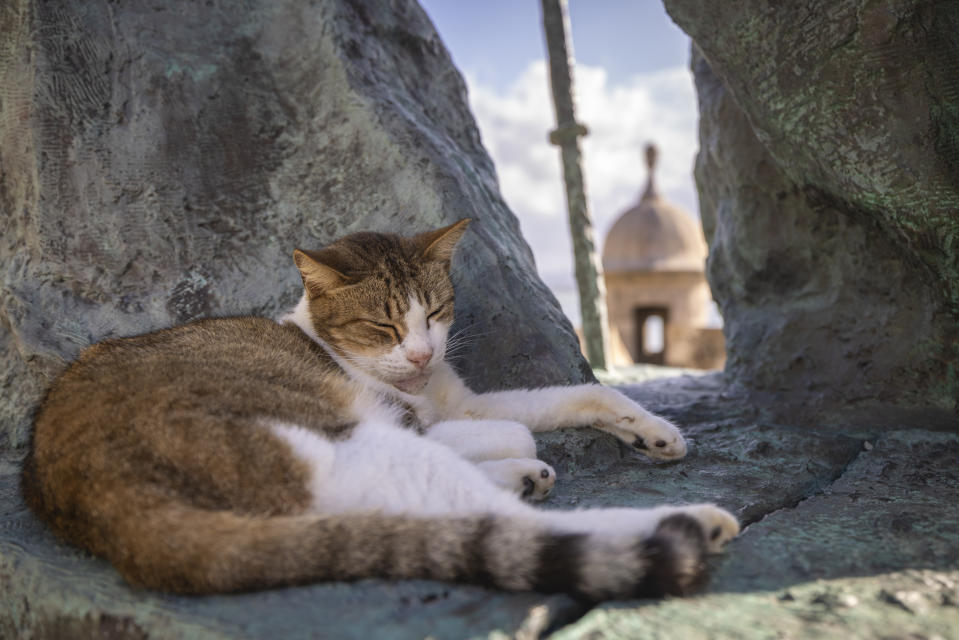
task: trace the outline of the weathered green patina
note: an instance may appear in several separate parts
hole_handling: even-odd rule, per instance
[[[702,217],[711,243],[708,276],[727,325],[728,373],[754,389],[808,389],[814,397],[851,402],[887,401],[959,411],[959,73],[959,3],[910,0],[819,0],[800,2],[665,0],[670,15],[695,41],[694,69],[700,101],[700,151],[696,170]]]

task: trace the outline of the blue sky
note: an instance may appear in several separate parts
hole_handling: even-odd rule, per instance
[[[460,69],[471,73],[478,81],[503,90],[532,62],[543,58],[544,50],[539,0],[490,0],[483,2],[460,0],[421,0],[421,4],[430,16]],[[575,55],[579,63],[606,68],[612,81],[619,82],[632,75],[687,64],[690,39],[669,20],[660,0],[572,0],[569,4]]]
[[[689,39],[669,18],[659,0],[570,0],[578,116],[592,131],[583,144],[587,191],[597,236],[601,242],[617,215],[637,200],[646,178],[641,149],[649,141],[661,147],[657,183],[662,193],[695,216],[699,214],[691,171],[698,146],[696,97],[688,67]],[[548,132],[555,124],[547,77],[539,0],[489,0],[481,3],[464,0],[420,0],[467,82],[472,109],[486,147],[495,162],[503,196],[520,221],[521,228],[534,253],[540,275],[552,289],[575,325],[579,318],[558,149],[546,143]]]

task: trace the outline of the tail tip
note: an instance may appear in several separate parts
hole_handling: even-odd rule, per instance
[[[707,550],[705,534],[699,522],[691,516],[679,513],[664,518],[658,525],[653,535],[641,542],[640,554],[648,564],[641,581],[636,585],[635,596],[643,598],[649,597],[678,596],[688,595],[702,586],[705,580],[705,565],[704,560]]]

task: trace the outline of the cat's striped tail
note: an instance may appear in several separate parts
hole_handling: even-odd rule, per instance
[[[148,588],[181,593],[211,593],[240,591],[320,581],[349,580],[372,577],[395,578],[423,578],[472,583],[505,589],[563,592],[588,600],[686,594],[701,581],[706,544],[701,524],[681,512],[665,517],[645,536],[614,535],[596,530],[590,533],[564,533],[549,525],[549,518],[495,515],[460,517],[421,518],[375,514],[363,515],[252,517],[221,511],[209,511],[171,503],[131,513],[110,523],[111,537],[100,549],[90,549],[108,557],[130,582]]]

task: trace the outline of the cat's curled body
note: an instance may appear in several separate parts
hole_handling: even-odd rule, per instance
[[[561,512],[534,509],[519,497],[544,498],[555,480],[552,468],[536,459],[532,431],[591,424],[612,433],[657,458],[679,458],[686,454],[680,431],[613,390],[594,385],[474,394],[444,361],[447,333],[453,317],[453,289],[447,274],[453,249],[467,225],[465,221],[411,238],[369,233],[351,235],[318,252],[294,252],[306,289],[298,306],[279,323],[261,318],[208,319],[136,337],[111,340],[88,347],[53,385],[37,413],[32,447],[24,468],[24,492],[30,506],[63,539],[110,560],[131,584],[180,593],[226,592],[316,581],[377,577],[450,579],[516,590],[563,591],[592,600],[685,592],[700,579],[702,555],[739,533],[734,517],[712,505]]]

